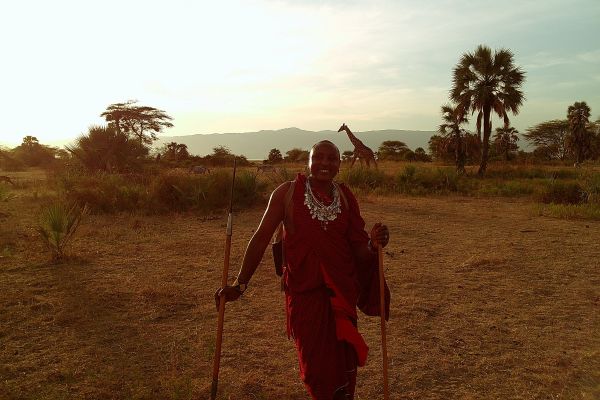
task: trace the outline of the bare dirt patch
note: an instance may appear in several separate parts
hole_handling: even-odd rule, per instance
[[[360,200],[368,226],[380,220],[388,224],[393,235],[384,260],[392,293],[392,313],[388,328],[391,394],[393,399],[600,399],[600,222],[558,220],[534,215],[531,204],[522,200],[460,198],[371,197]],[[48,255],[34,231],[39,203],[23,194],[0,206],[3,227],[0,235],[0,399],[174,399],[209,398],[216,323],[213,294],[221,279],[226,218],[204,218],[191,215],[147,216],[87,216],[72,250],[79,258],[58,265],[48,264]],[[300,381],[293,343],[286,338],[283,296],[267,253],[243,300],[227,306],[220,380],[220,399],[307,399],[306,391]],[[382,399],[378,319],[362,317],[358,324],[371,348],[368,365],[360,370],[356,399]],[[231,277],[236,273],[247,242],[261,217],[262,208],[235,215]]]

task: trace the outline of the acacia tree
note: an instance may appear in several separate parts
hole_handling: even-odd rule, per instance
[[[138,138],[143,143],[148,145],[157,139],[157,133],[162,131],[165,128],[169,128],[174,125],[170,122],[173,119],[163,111],[153,107],[136,105],[137,100],[130,100],[124,103],[117,103],[109,105],[105,111],[100,116],[105,118],[108,123],[114,125],[118,133],[124,133]]]
[[[536,125],[528,129],[523,135],[525,139],[536,146],[535,152],[541,154],[550,159],[564,160],[572,156],[572,152],[569,146],[568,137],[570,134],[569,124],[568,120],[551,120]]]
[[[522,104],[524,97],[520,88],[524,81],[525,73],[518,67],[514,65],[512,52],[506,49],[495,50],[492,55],[492,50],[487,46],[479,45],[474,53],[464,53],[453,71],[453,86],[449,97],[457,104],[457,113],[462,116],[469,112],[473,115],[477,110],[477,132],[481,139],[481,125],[483,121],[483,132],[480,168],[478,172],[481,176],[485,173],[489,154],[489,141],[492,130],[491,113],[495,113],[504,120],[504,126],[508,127],[510,122],[508,117],[508,113],[518,114],[519,108]]]
[[[465,115],[458,112],[456,107],[453,108],[450,104],[446,104],[441,107],[443,123],[439,126],[438,131],[444,139],[440,144],[446,148],[450,146],[454,147],[455,153],[455,161],[456,169],[459,174],[465,173],[466,155],[466,141],[464,141],[464,136],[468,133],[460,126],[469,122]]]
[[[504,127],[500,128],[497,128],[494,137],[494,143],[496,147],[497,152],[504,155],[505,161],[509,161],[511,152],[516,151],[518,148],[517,142],[519,141],[518,132],[514,127]]]
[[[405,159],[408,153],[411,153],[411,151],[405,143],[401,141],[395,141],[391,140],[389,141],[383,141],[379,147],[377,153],[378,159],[383,160],[392,160],[397,161]]]
[[[572,105],[568,107],[567,113],[567,117],[571,131],[570,142],[574,150],[576,159],[574,164],[578,167],[584,159],[586,154],[589,150],[590,144],[590,134],[587,129],[587,126],[591,113],[590,107],[583,101],[581,102],[576,102]]]

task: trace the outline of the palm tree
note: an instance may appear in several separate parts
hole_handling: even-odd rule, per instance
[[[568,107],[567,116],[571,130],[571,145],[574,147],[576,158],[575,166],[579,166],[583,160],[590,143],[589,136],[586,126],[589,122],[591,111],[590,107],[583,101],[581,102],[576,102],[572,105]]]
[[[88,133],[84,134],[77,138],[74,145],[65,147],[72,155],[80,161],[85,168],[91,171],[120,172],[137,167],[141,159],[148,154],[148,149],[140,142],[136,139],[132,139],[123,133],[119,133],[113,125],[106,126],[92,126],[88,129]]]
[[[504,126],[509,127],[508,111],[517,115],[524,99],[523,93],[520,89],[526,74],[518,67],[514,66],[512,51],[505,49],[496,50],[493,54],[489,47],[480,44],[474,53],[464,53],[453,71],[453,85],[450,95],[451,100],[457,103],[457,111],[459,115],[464,115],[470,111],[473,115],[477,110],[477,131],[481,139],[481,124],[483,119],[483,133],[481,162],[478,174],[483,175],[487,167],[489,148],[489,141],[492,129],[491,116],[493,111],[504,120]]]
[[[494,144],[496,145],[498,152],[504,154],[505,161],[509,161],[510,157],[510,152],[518,149],[517,141],[519,140],[518,134],[519,132],[513,127],[503,127],[501,128],[497,128],[494,137]]]
[[[466,133],[465,129],[461,129],[461,125],[468,123],[468,120],[464,114],[458,114],[456,106],[454,109],[450,104],[446,104],[441,107],[443,124],[440,125],[438,131],[445,139],[445,147],[452,145],[455,150],[455,160],[457,172],[460,174],[465,173],[466,153],[465,144],[463,138]]]

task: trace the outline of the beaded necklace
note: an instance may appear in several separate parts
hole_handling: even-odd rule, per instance
[[[341,212],[341,205],[339,192],[334,184],[333,187],[333,200],[330,205],[326,205],[315,196],[313,192],[308,179],[306,179],[305,192],[304,196],[305,198],[304,203],[307,207],[313,219],[320,221],[322,229],[327,230],[327,225],[330,221],[334,221]]]

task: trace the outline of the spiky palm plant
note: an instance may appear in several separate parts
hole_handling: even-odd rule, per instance
[[[62,203],[55,203],[43,209],[40,215],[39,222],[38,231],[44,242],[51,252],[53,260],[57,261],[66,258],[65,249],[72,240],[83,217],[88,211],[87,205],[82,208],[76,205],[70,207]]]
[[[568,107],[567,116],[571,130],[571,137],[570,141],[575,152],[577,166],[582,162],[585,156],[585,153],[590,144],[589,133],[587,130],[587,125],[592,111],[585,101],[580,102],[576,102],[572,105]]]
[[[140,159],[148,154],[148,150],[139,140],[129,138],[126,134],[118,132],[113,125],[107,126],[91,126],[88,130],[87,134],[81,135],[75,142],[74,146],[66,146],[66,148],[75,158],[79,160],[86,169],[93,172],[101,171],[110,172],[121,172],[136,165]]]
[[[464,53],[453,71],[453,86],[451,90],[450,97],[457,105],[459,115],[464,115],[469,112],[473,115],[477,110],[477,131],[481,139],[481,124],[483,120],[483,130],[481,162],[478,174],[483,175],[487,167],[489,151],[489,141],[492,129],[491,116],[492,112],[503,118],[505,127],[509,127],[508,113],[518,114],[519,108],[522,104],[524,96],[520,88],[524,81],[525,73],[518,67],[514,65],[512,52],[506,49],[495,50],[493,54],[489,47],[480,44],[474,53]]]
[[[457,173],[461,174],[465,173],[466,151],[464,137],[466,131],[460,126],[469,122],[466,116],[457,112],[457,108],[447,104],[446,104],[441,107],[443,123],[439,126],[438,130],[445,140],[445,146],[452,144],[455,150],[455,161]]]

